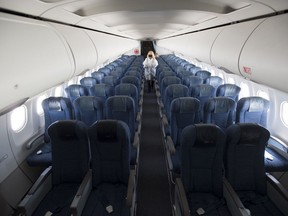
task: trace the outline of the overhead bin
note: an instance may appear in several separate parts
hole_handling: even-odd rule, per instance
[[[280,15],[268,18],[259,25],[250,36],[244,46],[240,55],[239,64],[240,71],[243,76],[255,81],[262,83],[285,92],[288,92],[288,87],[286,78],[288,71],[288,29],[287,25],[288,21],[288,14]]]
[[[157,44],[160,47],[168,49],[183,54],[183,55],[193,57],[198,59],[199,60],[207,63],[211,63],[210,60],[210,51],[215,39],[220,32],[221,32],[222,28],[216,28],[218,29],[213,29],[196,33],[169,38],[158,41]]]
[[[263,19],[259,20],[248,22],[242,23],[235,25],[231,25],[224,28],[217,37],[211,49],[211,63],[219,67],[223,67],[228,70],[236,74],[240,74],[239,67],[239,56],[244,45],[247,40],[257,26],[265,20]]]
[[[67,43],[59,33],[50,25],[44,22],[0,13],[0,25],[1,29],[0,40],[0,57],[1,77],[0,94],[1,98],[0,105],[0,110],[24,98],[30,97],[68,79],[75,72],[75,67],[72,53]]]
[[[92,40],[84,29],[79,29],[68,26],[52,23],[50,24],[55,27],[61,34],[65,39],[70,48],[72,53],[73,53],[73,57],[75,69],[74,74],[71,76],[75,76],[80,74],[86,71],[96,67],[97,63],[97,59],[98,57],[96,48]]]

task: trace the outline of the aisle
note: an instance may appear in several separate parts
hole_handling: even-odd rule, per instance
[[[158,108],[155,91],[150,92],[152,93],[144,93],[141,139],[139,163],[138,191],[137,216],[168,216],[172,215],[172,211],[170,198],[168,176],[166,166],[166,162],[162,140],[159,119]]]

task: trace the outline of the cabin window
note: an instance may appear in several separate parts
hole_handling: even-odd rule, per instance
[[[24,105],[21,106],[13,110],[11,114],[10,119],[11,127],[13,131],[18,133],[19,132],[24,128],[27,122],[27,107]]]
[[[235,82],[234,78],[230,77],[228,77],[228,79],[227,83],[231,84],[235,84]]]
[[[270,100],[268,93],[262,90],[258,90],[257,92],[257,96],[261,97],[267,100]]]
[[[280,117],[283,123],[287,128],[288,126],[288,103],[287,101],[283,101],[285,102],[282,102],[280,109]]]
[[[36,105],[36,109],[37,113],[39,116],[43,115],[44,111],[43,112],[42,101],[47,98],[47,97],[46,93],[45,95],[40,95],[42,96],[38,97]]]
[[[55,97],[61,97],[63,94],[63,90],[62,86],[57,86],[59,87],[55,88],[55,92],[54,93]]]
[[[241,90],[239,94],[239,99],[245,97],[249,97],[250,95],[250,93],[248,85],[245,83],[243,82],[240,84]]]

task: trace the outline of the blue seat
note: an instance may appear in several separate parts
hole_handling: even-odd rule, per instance
[[[223,84],[219,86],[216,91],[216,96],[219,97],[227,97],[231,98],[237,102],[238,101],[238,97],[241,89],[240,87],[234,84]]]
[[[72,104],[74,100],[79,97],[84,96],[88,96],[88,89],[85,87],[81,85],[76,84],[72,84],[65,88],[65,92],[68,98],[69,98]]]
[[[226,177],[239,196],[245,207],[249,209],[252,215],[258,216],[267,215],[275,215],[279,216],[283,215],[273,203],[267,195],[267,179],[270,177],[265,175],[264,154],[265,147],[270,136],[270,134],[268,130],[261,126],[253,123],[239,123],[230,126],[227,130],[227,141],[225,155],[225,173]]]
[[[133,213],[135,213],[135,200],[136,194],[135,171],[130,169],[130,134],[128,126],[123,121],[107,120],[103,120],[97,122],[88,129],[88,133],[90,141],[92,160],[91,166],[92,168],[92,175],[89,181],[85,182],[81,185],[91,185],[89,189],[78,195],[72,208],[73,209],[77,210],[78,215],[86,216],[99,215],[104,215],[129,216]],[[78,209],[85,204],[83,211]]]
[[[196,76],[202,78],[204,80],[211,76],[211,73],[205,70],[200,70],[196,72],[195,75]]]
[[[48,98],[47,98],[42,101],[42,105],[44,113],[45,125],[44,139],[44,143],[31,154],[27,157],[27,162],[29,166],[40,166],[47,167],[51,165],[52,158],[51,153],[51,147],[50,138],[48,132],[48,127],[53,123],[59,120],[69,120],[73,119],[73,115],[72,106],[69,99],[64,97],[50,97]]]
[[[128,96],[120,95],[110,96],[106,101],[106,118],[109,119],[120,120],[126,123],[128,126],[130,130],[131,150],[131,164],[133,165],[137,164],[138,159],[139,147],[138,149],[139,143],[139,135],[137,131],[136,119],[135,110],[135,103],[132,97]]]
[[[215,88],[212,86],[208,84],[200,84],[198,85],[192,86],[189,88],[190,92],[190,96],[193,97],[197,98],[200,102],[200,118],[199,118],[201,122],[203,121],[204,105],[206,102],[206,101],[210,99],[214,96],[215,92]]]
[[[92,96],[83,96],[74,100],[73,103],[74,111],[75,115],[75,119],[84,122],[87,126],[91,126],[95,121],[99,120],[104,119],[104,115],[103,104],[102,100],[103,99]]]
[[[143,86],[141,84],[141,80],[136,76],[130,75],[126,75],[122,77],[120,81],[120,83],[128,83],[132,84],[136,86],[139,94],[140,99],[141,101],[141,95],[143,95]]]
[[[100,81],[99,81],[94,77],[85,77],[81,79],[80,82],[81,85],[86,87],[88,89],[98,83],[100,83]]]
[[[141,112],[140,111],[140,107],[141,109],[139,102],[139,95],[137,87],[135,85],[128,83],[121,83],[116,86],[115,87],[115,95],[125,95],[129,96],[133,98],[135,103],[135,113]]]
[[[221,77],[217,76],[210,76],[206,78],[203,83],[206,84],[212,85],[215,89],[216,91],[218,87],[223,84],[223,79]]]
[[[23,200],[19,205],[19,209],[22,213],[22,215],[31,215],[35,216],[44,215],[49,215],[49,212],[54,215],[71,215],[70,206],[84,177],[88,174],[90,157],[89,156],[89,144],[86,125],[82,122],[71,120],[62,120],[54,123],[47,129],[51,140],[52,148],[52,166],[48,167],[40,176]]]
[[[221,128],[225,130],[228,127],[233,123],[234,116],[234,112],[236,105],[235,101],[233,99],[226,97],[215,97],[217,98],[212,98],[206,101],[204,105],[203,122],[206,123],[210,123],[218,125]]]
[[[90,96],[94,96],[102,99],[102,102],[105,103],[106,99],[109,97],[114,95],[114,87],[106,84],[101,83],[103,84],[97,84],[90,88],[89,89],[89,94]]]
[[[102,80],[102,83],[109,85],[114,87],[114,86],[118,84],[118,80],[119,81],[117,76],[107,75],[108,76],[104,76]]]
[[[164,107],[165,111],[168,121],[169,123],[170,121],[170,107],[171,103],[175,98],[184,97],[188,97],[189,95],[189,89],[187,86],[180,84],[172,84],[168,85],[166,89],[165,89],[163,101],[164,103]]]
[[[182,133],[181,146],[181,152],[180,156],[181,162],[181,178],[176,178],[175,193],[176,195],[175,202],[185,202],[190,208],[183,211],[194,216],[203,214],[216,216],[221,215],[231,215],[225,203],[225,200],[223,194],[223,155],[226,137],[224,132],[220,128],[213,124],[197,124],[185,127]]]
[[[242,98],[237,102],[236,113],[236,123],[257,123],[265,127],[266,127],[267,123],[267,114],[269,107],[269,101],[263,98],[259,97],[244,97],[246,98]]]
[[[104,73],[98,72],[97,71],[92,73],[91,72],[91,76],[95,78],[97,81],[97,83],[102,83],[102,80],[104,76]]]
[[[192,75],[188,75],[190,76],[186,76],[182,77],[182,84],[183,84],[189,87],[192,86],[198,85],[203,83],[203,79],[200,77],[199,77]]]
[[[169,128],[165,131],[167,135],[166,138],[167,152],[167,156],[169,163],[168,163],[170,171],[174,174],[180,174],[180,143],[181,135],[183,130],[186,126],[199,123],[200,103],[198,99],[190,97],[180,97],[175,99],[171,102],[170,117],[170,121]]]

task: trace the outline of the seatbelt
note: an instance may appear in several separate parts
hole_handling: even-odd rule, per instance
[[[106,196],[98,189],[95,193],[96,193],[96,195],[98,198],[100,202],[103,206],[107,212],[109,214],[113,212],[113,207],[110,203]]]
[[[198,215],[202,215],[210,213],[213,211],[218,209],[218,208],[222,206],[227,202],[223,199],[225,198],[221,198],[221,199],[214,203],[210,205],[206,208],[204,209],[201,207],[196,210],[196,212]]]

